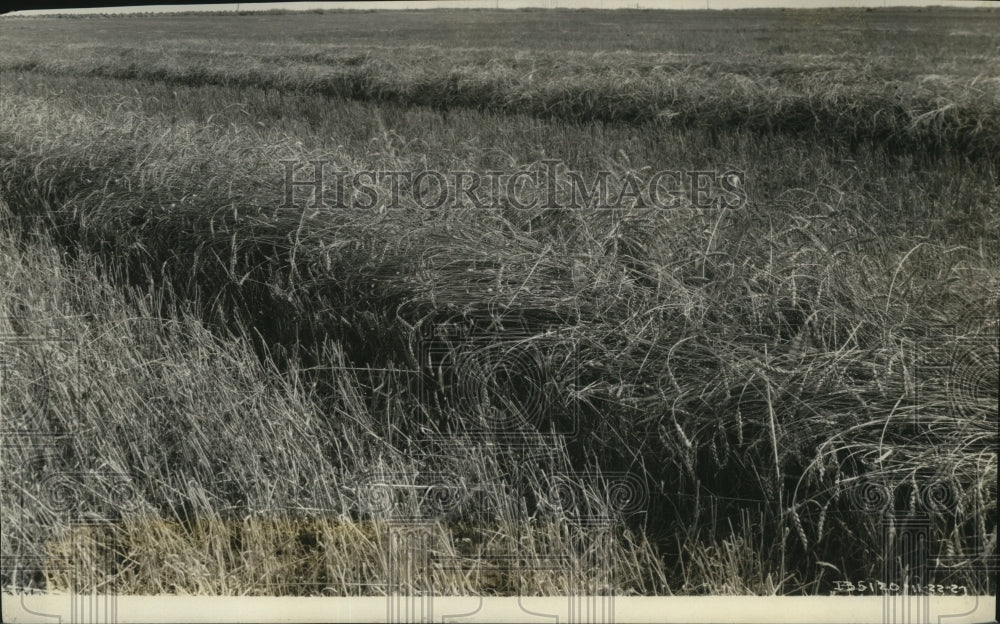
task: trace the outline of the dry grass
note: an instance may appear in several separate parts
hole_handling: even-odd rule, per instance
[[[542,572],[521,578],[523,591],[545,593],[567,583],[605,583],[620,593],[666,591],[648,544],[620,528],[602,534],[599,555],[581,547],[580,537],[594,535],[558,509],[523,519],[496,464],[502,460],[485,447],[445,447],[432,457],[406,456],[387,441],[386,423],[360,400],[363,391],[335,347],[328,350],[327,382],[337,391],[321,400],[293,369],[279,374],[273,363],[257,358],[247,335],[219,338],[158,287],[120,290],[101,277],[107,268],[86,252],[68,261],[43,233],[20,228],[7,212],[3,217],[0,304],[3,310],[5,427],[25,432],[3,450],[4,555],[19,563],[3,569],[7,588],[112,589],[126,594],[169,593],[293,595],[384,593],[394,567],[390,537],[414,521],[429,555],[459,560],[474,536],[478,550],[465,554],[466,570],[436,572],[434,586],[451,593],[505,592],[486,575],[491,559],[516,549],[526,557],[560,557],[566,573]],[[414,496],[379,499],[378,476],[398,485],[454,492],[459,478],[477,494],[460,489],[448,513],[471,518],[471,529],[446,520],[433,504]],[[569,470],[557,455],[526,468],[535,488],[544,487],[544,471]],[[396,589],[425,586],[432,571],[396,580]],[[613,570],[592,565],[598,557]]]
[[[496,548],[525,554],[570,553],[578,570],[594,572],[594,557],[610,563],[620,592],[807,593],[827,591],[825,581],[866,577],[881,570],[884,525],[930,514],[935,552],[969,553],[964,563],[938,575],[988,594],[993,580],[972,568],[996,549],[996,432],[995,324],[1000,261],[995,143],[996,91],[976,75],[871,88],[880,78],[849,63],[780,78],[776,63],[744,78],[721,69],[661,67],[656,53],[623,53],[603,62],[592,55],[469,51],[447,63],[441,48],[420,48],[404,62],[387,50],[318,49],[281,43],[247,61],[166,46],[154,53],[126,47],[118,59],[90,46],[59,59],[20,40],[5,71],[0,188],[21,222],[38,221],[61,245],[89,258],[82,273],[149,292],[147,307],[120,317],[184,319],[182,333],[114,334],[93,356],[131,371],[119,416],[123,433],[94,440],[65,463],[100,457],[125,470],[137,465],[157,517],[122,520],[117,538],[136,554],[173,544],[206,571],[190,579],[157,577],[151,563],[128,582],[135,591],[293,592],[276,571],[301,560],[297,575],[346,593],[381,581],[379,564],[358,554],[328,560],[319,547],[294,546],[288,559],[268,555],[275,568],[226,549],[235,534],[255,533],[263,552],[275,552],[303,521],[318,543],[336,544],[343,529],[358,541],[337,551],[375,555],[367,526],[350,522],[349,489],[373,471],[422,487],[420,473],[457,475],[482,494],[466,510]],[[587,176],[604,167],[620,177],[654,163],[745,167],[752,182],[749,207],[737,211],[480,209],[462,204],[446,209],[283,211],[280,160],[327,158],[345,171],[535,167],[545,157],[563,157]],[[575,383],[548,385],[542,430],[576,419],[581,434],[526,466],[527,498],[510,493],[506,477],[525,460],[509,449],[473,444],[428,446],[427,434],[458,434],[498,415],[485,400],[460,412],[423,394],[427,330],[450,321],[480,333],[472,362],[518,347],[485,321],[515,324],[543,354],[570,353]],[[605,553],[578,547],[602,542],[593,529],[544,514],[554,471],[640,474],[649,494]],[[577,477],[580,504],[610,514],[599,478]],[[501,581],[438,580],[452,591],[509,591]],[[455,537],[462,515],[430,530]],[[553,580],[539,572],[532,591],[551,591]],[[419,502],[402,497],[394,503],[419,516]],[[224,519],[226,508],[267,518]],[[109,420],[97,410],[89,418],[102,431]],[[254,568],[275,574],[252,584]],[[82,302],[89,314],[108,297]],[[667,106],[674,122],[652,119]],[[163,414],[135,427],[138,414]],[[977,87],[955,92],[948,80]]]
[[[930,65],[926,76],[907,80],[891,79],[892,67],[878,61],[853,57],[776,59],[771,57],[734,65],[732,59],[709,62],[668,54],[623,52],[595,54],[563,52],[458,49],[432,46],[356,48],[342,45],[270,45],[264,54],[252,45],[221,47],[211,43],[163,42],[154,49],[102,44],[77,47],[72,55],[59,55],[21,40],[4,60],[0,69],[159,82],[180,86],[243,86],[445,109],[466,108],[571,121],[654,122],[680,127],[705,126],[724,132],[739,128],[800,133],[852,142],[875,139],[897,149],[965,152],[968,156],[991,158],[1000,150],[1000,130],[994,113],[1000,94],[1000,83],[990,70],[988,56],[968,61],[966,69],[979,67],[977,73],[938,75]]]

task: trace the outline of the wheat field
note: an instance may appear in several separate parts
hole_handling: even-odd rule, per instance
[[[997,523],[997,323],[1000,293],[1000,14],[995,10],[812,11],[391,11],[0,19],[0,384],[3,582],[5,592],[108,589],[124,594],[371,595],[432,589],[440,595],[546,595],[577,591],[622,595],[859,593],[857,581],[921,592],[994,594]],[[738,205],[704,207],[687,194],[671,207],[570,199],[520,206],[492,188],[487,206],[476,205],[448,172],[544,174],[551,163],[616,188],[657,171],[739,173],[727,189]],[[405,172],[442,181],[452,203],[430,208],[414,200],[422,186],[404,181],[401,201],[383,206],[397,182],[370,172]],[[367,185],[324,207],[309,202],[316,163]],[[918,558],[902,536],[916,522],[927,541]]]

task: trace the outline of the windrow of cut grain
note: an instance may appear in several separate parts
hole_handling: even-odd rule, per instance
[[[762,205],[734,212],[483,210],[463,205],[431,212],[412,205],[386,212],[358,210],[314,211],[284,209],[280,172],[261,173],[277,160],[328,158],[349,171],[361,169],[349,156],[304,148],[291,138],[268,144],[253,143],[239,126],[222,129],[175,122],[132,110],[92,111],[10,94],[1,102],[6,153],[0,167],[3,190],[15,212],[47,219],[68,243],[100,251],[136,278],[170,283],[177,297],[210,302],[219,322],[239,322],[255,328],[271,343],[305,343],[329,336],[342,341],[353,364],[420,370],[422,329],[451,322],[474,328],[483,320],[521,323],[528,340],[569,349],[575,371],[571,385],[548,389],[560,398],[539,426],[577,419],[569,450],[579,468],[596,461],[604,470],[631,470],[647,479],[646,524],[649,531],[669,533],[752,507],[763,509],[773,528],[768,538],[809,554],[801,562],[836,559],[846,569],[867,569],[880,538],[877,515],[858,501],[857,487],[874,482],[895,497],[916,496],[926,467],[949,483],[964,515],[937,528],[936,537],[958,547],[987,535],[974,521],[996,497],[989,489],[988,410],[977,408],[969,415],[972,427],[945,411],[949,378],[922,379],[920,393],[910,392],[907,362],[941,346],[922,343],[916,320],[942,317],[940,300],[919,295],[938,279],[919,268],[953,264],[948,248],[903,239],[851,252],[837,246],[870,224],[850,221],[836,239],[809,219],[791,219]],[[457,414],[418,398],[411,427],[492,418],[488,404]],[[918,407],[928,417],[902,429],[887,426]],[[487,346],[505,339],[492,329],[478,336]],[[964,335],[952,333],[945,342],[960,343]]]
[[[1000,126],[995,111],[1000,101],[1000,85],[984,58],[983,73],[934,79],[899,79],[882,63],[855,58],[837,58],[820,63],[806,59],[790,70],[786,61],[762,55],[755,64],[720,60],[699,62],[669,54],[619,52],[600,56],[576,52],[510,51],[471,48],[455,50],[432,46],[354,49],[346,45],[305,49],[292,43],[264,53],[238,47],[223,49],[169,45],[152,51],[112,45],[82,46],[73,56],[57,56],[21,43],[0,61],[0,69],[149,81],[188,86],[203,85],[250,86],[347,98],[426,106],[441,109],[468,108],[575,122],[653,123],[773,132],[803,133],[825,140],[835,136],[853,143],[874,142],[901,151],[963,152],[972,157],[992,159],[1000,152]]]

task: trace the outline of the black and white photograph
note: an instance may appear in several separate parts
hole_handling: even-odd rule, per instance
[[[1000,3],[957,0],[399,0],[201,4],[7,3],[0,7],[0,591],[6,622],[716,622],[974,623],[996,621],[1000,269]]]

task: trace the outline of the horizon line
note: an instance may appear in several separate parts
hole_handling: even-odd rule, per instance
[[[55,16],[64,17],[103,15],[150,15],[188,13],[242,13],[332,11],[461,10],[513,10],[526,9],[549,10],[645,10],[684,11],[703,10],[724,11],[764,9],[808,10],[823,9],[972,8],[1000,8],[997,3],[984,0],[708,0],[511,0],[395,0],[380,2],[365,0],[352,0],[345,2],[256,2],[252,3],[131,5],[96,7],[17,10],[1,15],[15,17]]]

